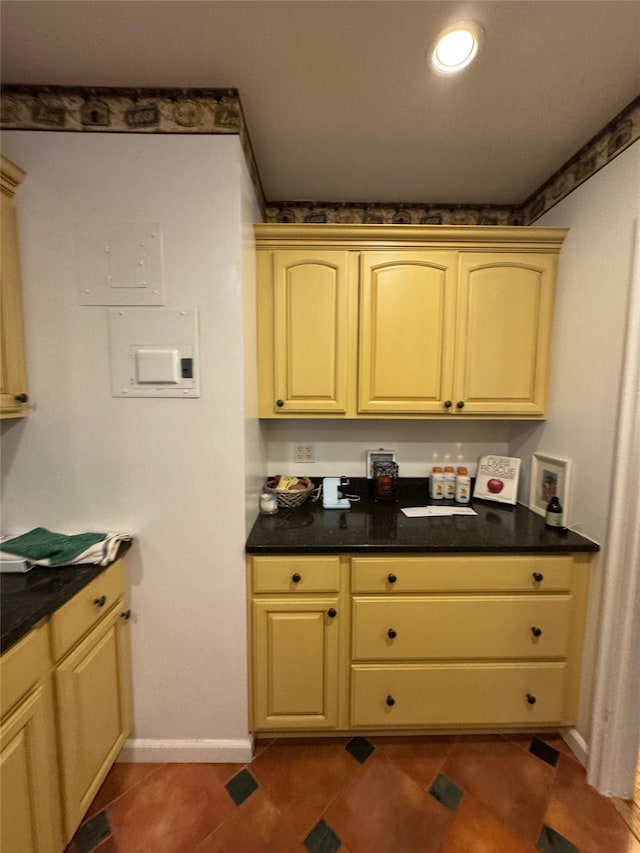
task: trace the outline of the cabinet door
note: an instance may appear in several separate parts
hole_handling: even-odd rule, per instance
[[[393,251],[389,252],[366,252],[361,255],[359,396],[359,411],[365,413],[445,413],[445,402],[452,392],[453,346],[457,254],[453,252],[430,253]]]
[[[273,256],[273,326],[274,414],[309,413],[346,413],[348,404],[349,371],[352,361],[349,351],[350,331],[354,322],[350,294],[355,291],[355,282],[350,282],[348,251],[274,251]]]
[[[24,341],[16,214],[13,202],[13,195],[24,174],[15,164],[2,157],[1,164],[1,178],[0,215],[1,219],[0,262],[0,418],[15,418],[26,414],[27,408],[18,398],[26,393],[25,345]]]
[[[460,258],[458,325],[456,332],[457,347],[453,412],[464,414],[543,415],[545,410],[549,346],[556,258],[542,254],[496,253],[461,253]]]
[[[57,778],[55,771],[55,753],[53,743],[53,716],[50,693],[46,685],[40,682],[3,722],[0,728],[0,772],[1,816],[0,836],[2,840],[2,850],[8,853],[49,853],[61,849],[61,840],[59,836],[59,806],[55,793]]]
[[[124,604],[120,601],[95,629],[82,640],[58,666],[55,672],[55,680],[63,790],[63,808],[67,841],[72,836],[128,736],[131,720],[127,623],[122,617]]]
[[[338,704],[338,636],[340,615],[337,611],[337,599],[328,598],[311,600],[255,600],[253,604],[253,700],[254,728],[258,730],[280,729],[330,729],[336,727]]]

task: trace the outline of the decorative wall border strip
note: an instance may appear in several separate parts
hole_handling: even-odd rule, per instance
[[[530,225],[556,204],[640,138],[640,96],[632,101],[523,203],[510,205],[319,202],[290,201],[266,202],[238,91],[234,89],[201,89],[74,87],[5,85],[2,89],[0,127],[4,130],[47,130],[51,131],[207,134],[238,134],[263,214],[266,222],[313,223],[486,225]]]
[[[0,127],[4,130],[22,130],[49,131],[182,134],[233,134],[238,135],[261,208],[265,209],[265,198],[238,91],[232,88],[193,89],[81,87],[4,85],[1,89]]]

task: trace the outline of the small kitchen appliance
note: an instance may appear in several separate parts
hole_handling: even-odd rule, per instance
[[[327,477],[323,479],[322,487],[323,497],[323,509],[336,509],[341,510],[350,509],[351,504],[349,500],[340,496],[340,488],[349,484],[349,480],[343,477]]]

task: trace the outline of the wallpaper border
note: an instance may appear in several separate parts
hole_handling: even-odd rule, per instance
[[[212,134],[238,134],[265,222],[450,225],[530,225],[603,167],[640,138],[640,95],[630,103],[522,203],[509,205],[447,204],[384,202],[368,203],[317,201],[266,201],[238,90],[233,88],[129,88],[4,85],[0,87],[1,101],[0,127],[3,131],[18,130],[81,132]]]

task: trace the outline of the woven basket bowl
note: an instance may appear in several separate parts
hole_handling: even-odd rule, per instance
[[[279,506],[290,508],[302,505],[306,500],[314,489],[314,485],[312,481],[308,480],[309,485],[306,489],[290,490],[279,490],[270,487],[265,484],[265,491],[276,496],[277,501]]]

